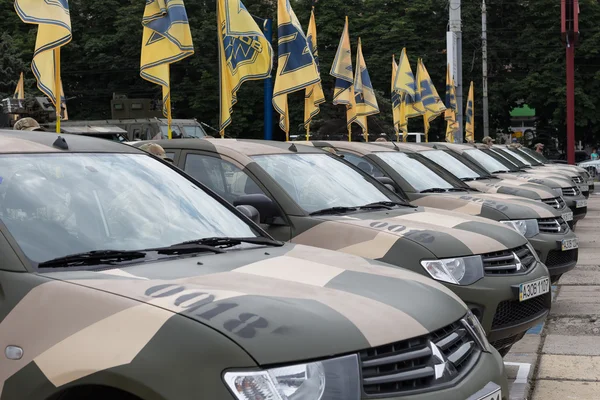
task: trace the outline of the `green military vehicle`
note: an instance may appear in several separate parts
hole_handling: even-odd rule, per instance
[[[578,259],[578,240],[560,211],[544,203],[511,195],[482,193],[474,190],[451,173],[411,149],[412,145],[391,142],[379,143],[337,142],[315,141],[307,143],[319,147],[332,147],[346,160],[383,182],[390,182],[398,192],[402,193],[415,205],[444,209],[483,217],[498,221],[512,227],[528,239],[549,271],[552,281],[557,281],[562,275],[575,267]]]
[[[509,398],[501,356],[488,343],[480,324],[454,292],[421,275],[357,256],[276,241],[251,220],[257,209],[232,206],[170,164],[127,145],[75,135],[50,135],[46,132],[0,132],[0,344],[5,356],[0,361],[0,400],[50,400],[251,400],[262,399],[351,400],[384,399],[427,400],[442,399],[497,400]]]
[[[300,144],[264,141],[221,139],[157,141],[176,165],[235,205],[252,205],[260,211],[262,227],[277,239],[339,251],[378,260],[414,271],[443,283],[461,297],[481,321],[490,341],[502,354],[506,354],[514,343],[521,339],[527,330],[545,320],[551,305],[550,281],[548,271],[524,236],[507,226],[491,220],[455,212],[414,206],[356,167],[322,150]]]

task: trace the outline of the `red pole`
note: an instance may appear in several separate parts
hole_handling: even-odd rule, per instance
[[[572,43],[568,43],[566,50],[566,61],[567,83],[567,101],[566,105],[567,109],[567,148],[566,146],[568,163],[572,165],[575,164],[575,107],[574,84],[574,47]]]

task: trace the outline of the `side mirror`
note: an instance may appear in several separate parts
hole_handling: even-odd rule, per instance
[[[395,193],[397,193],[395,182],[390,178],[388,177],[376,177],[376,179],[390,190]]]
[[[238,205],[240,206],[236,206],[236,209],[246,216],[248,218],[254,222],[258,224],[260,224],[260,214],[258,210],[254,207],[250,205]]]
[[[276,218],[281,216],[280,212],[277,206],[270,198],[263,194],[251,194],[241,196],[234,200],[233,205],[237,207],[240,206],[250,206],[257,210],[260,216],[260,223],[271,224]]]
[[[388,188],[391,191],[395,193],[397,193],[396,188],[393,186],[389,184],[384,184],[384,186]]]

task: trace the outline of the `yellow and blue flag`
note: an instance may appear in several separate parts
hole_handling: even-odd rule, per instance
[[[395,54],[392,57],[392,69],[391,92],[391,99],[392,107],[393,123],[396,134],[397,139],[399,142],[399,136],[401,120],[401,94],[394,89],[395,82],[398,69],[398,64],[396,63]]]
[[[18,82],[14,93],[13,98],[18,99],[23,99],[25,98],[24,89],[24,74],[21,72],[19,81]]]
[[[465,116],[465,140],[469,143],[474,143],[474,88],[473,81],[471,81],[468,96],[466,109]]]
[[[320,82],[320,78],[315,61],[305,34],[288,0],[278,0],[278,67],[274,85],[273,106],[280,115],[280,127],[288,137],[289,133],[288,94],[311,87]]]
[[[306,88],[305,101],[305,108],[304,125],[307,130],[309,129],[311,121],[320,111],[320,105],[326,102],[322,87],[322,82],[320,81],[307,89]],[[307,39],[310,50],[312,52],[320,79],[319,69],[318,50],[317,38],[316,21],[313,7],[307,33]]]
[[[348,22],[348,17],[346,17],[344,28],[333,63],[329,74],[336,78],[334,90],[333,105],[346,105],[347,113],[347,126],[350,134],[351,124],[357,119],[354,89],[354,81],[350,40]],[[351,140],[351,136],[349,133],[349,140]]]
[[[361,40],[359,37],[358,41],[356,70],[354,84],[355,101],[357,118],[355,122],[362,128],[363,134],[368,142],[368,132],[367,117],[373,115],[377,114],[380,112],[374,90],[362,52],[362,47]]]
[[[163,113],[169,120],[169,126],[171,117],[170,110],[170,65],[192,55],[194,50],[188,18],[183,0],[147,0],[142,21],[143,31],[140,71],[141,77],[162,87],[163,105]]]
[[[402,51],[399,64],[399,69],[394,86],[397,91],[401,93],[405,103],[406,113],[406,118],[408,119],[423,115],[425,111],[422,104],[420,92],[417,89],[417,83],[414,76],[407,56],[405,47]]]
[[[450,143],[455,143],[455,136],[459,129],[459,125],[456,119],[457,110],[456,91],[453,78],[450,72],[450,66],[449,64],[447,69],[446,84],[446,102],[447,108],[445,112],[445,119],[447,122],[446,137],[446,141]]]
[[[418,85],[420,88],[421,99],[425,112],[423,116],[424,120],[426,140],[428,140],[428,134],[431,122],[440,115],[445,112],[446,108],[443,103],[423,63],[421,58],[418,63],[418,69],[417,73],[418,79]]]
[[[60,66],[59,54],[55,51],[70,42],[72,38],[71,24],[68,0],[15,0],[14,6],[17,13],[23,22],[30,24],[38,24],[38,29],[35,50],[31,67],[37,82],[38,88],[48,97],[55,107],[60,107],[60,102],[56,99],[61,97],[57,91],[56,68]]]
[[[219,49],[220,75],[220,131],[223,138],[225,128],[232,123],[231,114],[234,106],[237,102],[237,92],[243,83],[250,80],[260,80],[270,77],[273,65],[273,52],[270,42],[270,38],[266,38],[264,34],[240,0],[217,0],[218,37]]]

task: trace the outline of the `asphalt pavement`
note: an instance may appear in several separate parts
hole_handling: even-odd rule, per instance
[[[576,268],[562,277],[558,284],[552,287],[553,293],[553,306],[549,317],[545,323],[530,330],[505,358],[510,387],[510,400],[583,400],[600,399],[600,195],[593,194],[589,200],[587,217],[578,223],[575,231],[579,238],[579,261]]]

